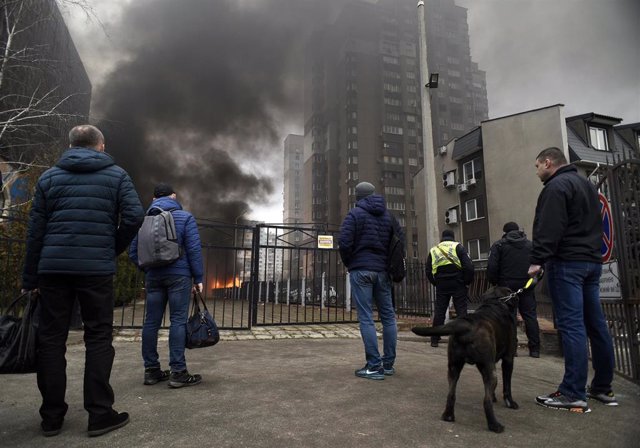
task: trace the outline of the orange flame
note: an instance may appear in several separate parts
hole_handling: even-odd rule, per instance
[[[240,287],[242,282],[241,281],[239,277],[234,278],[236,279],[231,279],[227,282],[225,283],[224,281],[218,280],[213,284],[212,289],[219,289],[236,287]]]

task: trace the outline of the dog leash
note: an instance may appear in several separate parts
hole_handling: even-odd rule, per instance
[[[528,289],[535,287],[535,286],[543,276],[544,272],[542,269],[538,274],[528,280],[526,284],[521,288],[514,292],[506,296],[499,298],[503,303],[507,303],[512,299],[516,297],[523,292]]]

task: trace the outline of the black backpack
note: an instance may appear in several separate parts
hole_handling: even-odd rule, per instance
[[[387,270],[393,282],[401,282],[406,276],[407,271],[406,266],[404,243],[397,234],[395,230],[396,225],[398,225],[396,218],[392,215],[390,215],[392,220],[392,229],[391,236],[388,248],[388,263]]]

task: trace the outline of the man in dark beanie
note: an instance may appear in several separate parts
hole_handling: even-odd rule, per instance
[[[525,233],[519,229],[518,223],[508,221],[503,227],[504,234],[501,239],[491,246],[488,262],[487,273],[489,283],[510,288],[512,291],[516,291],[524,286],[529,278],[528,272],[532,243],[526,237]],[[522,291],[518,299],[518,309],[525,324],[525,330],[528,340],[529,353],[531,357],[540,358],[540,342],[539,327],[536,312],[536,303],[533,288]],[[514,319],[517,319],[517,312],[514,307]]]
[[[446,312],[452,297],[457,317],[467,316],[468,286],[474,278],[474,266],[464,246],[454,240],[455,236],[452,230],[447,229],[442,232],[442,238],[440,243],[431,248],[427,261],[427,276],[429,280],[436,288],[436,295],[433,326],[439,326],[444,324]],[[431,342],[431,347],[437,347],[440,337],[432,335]]]
[[[388,272],[389,244],[394,231],[403,242],[405,237],[397,220],[387,211],[384,197],[375,194],[375,187],[367,182],[360,182],[355,189],[357,202],[355,207],[349,211],[341,227],[339,241],[340,255],[349,272],[351,291],[356,304],[361,334],[365,346],[366,363],[364,367],[355,371],[356,376],[369,379],[384,380],[385,375],[393,375],[397,341],[397,325],[392,300],[392,282]],[[375,302],[383,327],[383,338],[384,354],[380,356],[375,326],[373,318],[373,306]]]
[[[153,385],[167,380],[170,388],[178,388],[197,385],[201,382],[201,375],[188,373],[185,354],[186,329],[191,293],[202,292],[204,271],[201,250],[201,242],[196,221],[192,214],[183,209],[172,186],[166,183],[160,183],[155,186],[153,200],[147,212],[148,215],[156,215],[164,211],[170,211],[174,221],[177,240],[181,249],[179,258],[167,265],[144,268],[146,300],[144,325],[142,331],[142,354],[144,366],[144,385]],[[168,303],[170,314],[169,345],[169,370],[162,370],[157,348],[158,333]],[[130,245],[129,258],[138,266],[139,262],[138,254],[139,236],[136,236]]]

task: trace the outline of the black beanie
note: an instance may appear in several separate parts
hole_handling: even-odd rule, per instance
[[[506,233],[507,233],[514,230],[519,230],[519,227],[517,223],[515,222],[508,222],[504,224],[503,228],[503,232]]]
[[[442,238],[443,240],[447,239],[451,239],[452,241],[455,237],[455,235],[453,231],[448,229],[445,229],[442,233]]]

